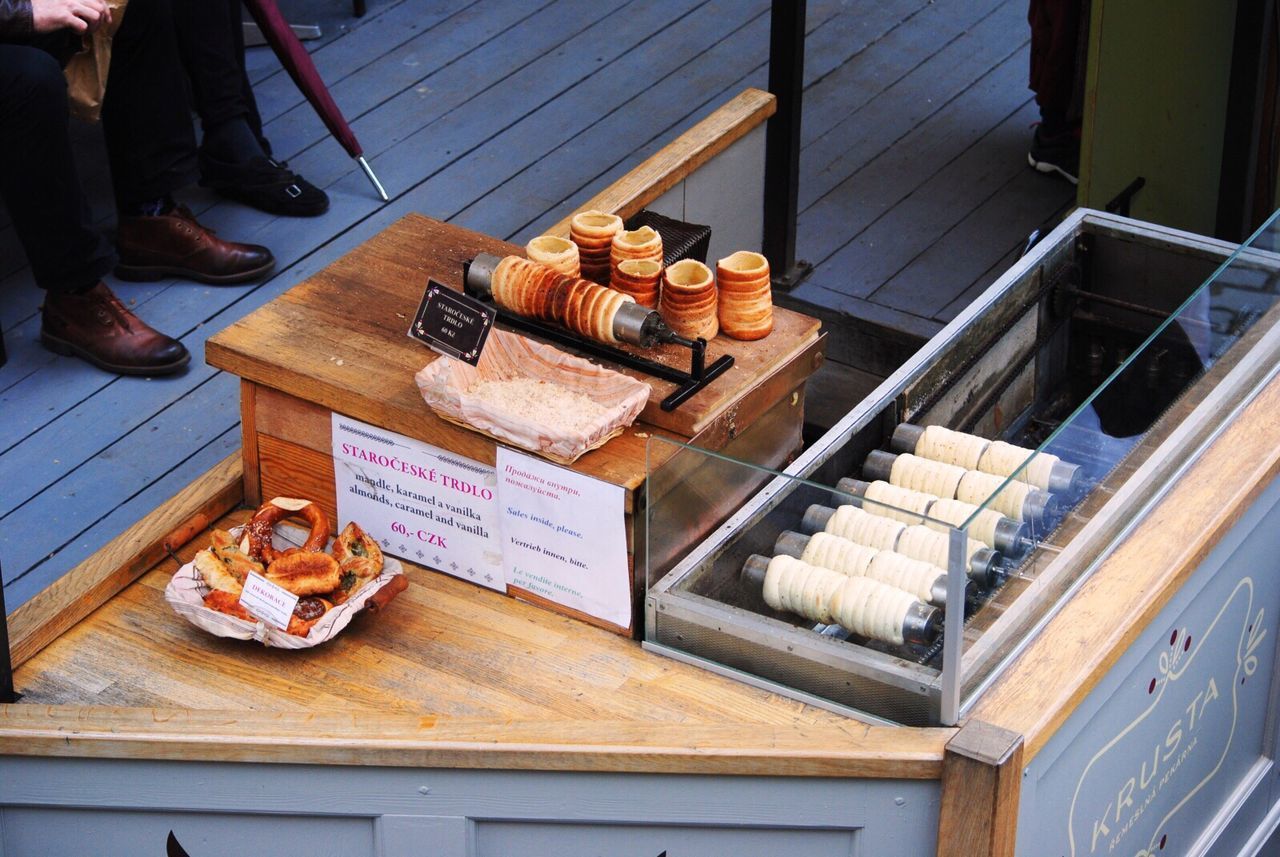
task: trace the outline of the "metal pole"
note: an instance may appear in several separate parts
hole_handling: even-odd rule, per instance
[[[806,0],[772,0],[768,89],[777,98],[776,111],[767,125],[762,249],[770,264],[774,288],[788,291],[812,271],[812,265],[795,259],[798,182],[802,105]]]
[[[949,529],[947,596],[946,613],[944,619],[943,668],[940,707],[940,725],[951,726],[958,724],[961,701],[963,641],[966,575],[967,532],[953,527]]]
[[[16,702],[18,697],[14,689],[12,664],[7,623],[7,615],[4,598],[2,569],[0,569],[0,704]]]

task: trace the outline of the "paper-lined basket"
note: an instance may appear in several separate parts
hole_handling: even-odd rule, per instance
[[[166,585],[165,598],[175,612],[197,627],[216,636],[246,640],[255,639],[269,647],[292,649],[310,648],[332,639],[348,625],[357,614],[374,602],[379,610],[403,588],[406,581],[400,561],[384,554],[384,565],[381,573],[362,587],[351,599],[328,610],[311,628],[305,637],[292,634],[261,621],[251,622],[206,607],[202,599],[211,590],[192,561],[181,566]],[[279,525],[273,536],[273,545],[279,550],[301,546],[306,539],[307,533],[291,525]],[[242,528],[230,530],[238,539]]]
[[[414,378],[426,402],[441,418],[566,465],[618,435],[635,420],[648,401],[651,387],[647,384],[546,345],[496,328],[490,335],[477,367],[442,356],[419,371]],[[586,396],[605,409],[602,414],[570,429],[560,430],[499,411],[470,393],[482,380],[530,379],[555,384]]]

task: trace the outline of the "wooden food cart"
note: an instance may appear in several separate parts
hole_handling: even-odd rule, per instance
[[[381,613],[360,616],[341,636],[318,648],[290,652],[211,637],[175,615],[161,596],[169,577],[219,528],[243,522],[260,497],[314,489],[327,504],[324,420],[336,410],[412,435],[433,419],[407,382],[425,352],[402,335],[407,322],[378,304],[400,268],[420,295],[434,251],[415,236],[453,231],[415,217],[282,299],[220,339],[221,357],[245,377],[245,454],[223,462],[11,617],[18,703],[0,706],[0,854],[157,853],[171,829],[190,854],[547,855],[872,854],[937,855],[1254,853],[1276,826],[1275,664],[1280,498],[1280,385],[1273,366],[1223,406],[1221,425],[1180,460],[1159,461],[1161,487],[1096,558],[1089,573],[980,687],[955,726],[901,725],[829,711],[819,697],[752,685],[644,649],[623,635],[407,562],[408,589]],[[631,486],[634,513],[650,471],[633,459],[654,439],[629,436],[612,441],[636,456],[591,453],[579,462],[592,476]],[[1003,279],[883,389],[928,370],[944,347],[976,336],[978,315],[999,307]],[[372,296],[343,333],[303,347],[325,315],[362,294]],[[796,383],[744,384],[744,391],[774,389],[753,413],[792,413]],[[725,444],[747,436],[731,403],[704,427]],[[483,460],[490,443],[443,424],[431,436],[449,436]],[[1268,361],[1279,333],[1268,325],[1247,353]],[[268,361],[265,320],[292,336]],[[1170,231],[1155,236],[1162,251],[1185,238]],[[377,396],[353,369],[385,386]]]

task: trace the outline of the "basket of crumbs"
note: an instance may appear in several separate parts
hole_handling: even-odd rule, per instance
[[[439,417],[562,464],[570,464],[586,452],[602,445],[631,425],[649,400],[650,385],[535,341],[497,329],[492,332],[476,367],[443,355],[418,372],[414,378],[426,402]]]

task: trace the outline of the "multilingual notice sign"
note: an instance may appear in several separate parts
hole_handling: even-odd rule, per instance
[[[499,590],[515,588],[623,628],[630,625],[631,609],[622,488],[499,445],[496,468],[336,413],[332,416],[332,445],[340,520],[357,520],[390,554]]]

